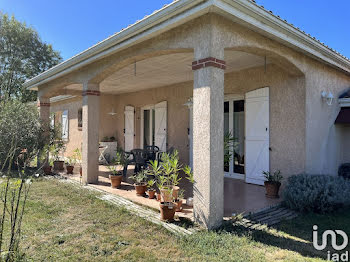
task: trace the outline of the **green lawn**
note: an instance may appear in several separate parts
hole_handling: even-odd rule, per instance
[[[345,230],[350,236],[350,211],[336,214],[331,216],[309,215],[282,224],[275,230],[262,230],[252,231],[236,226],[226,225],[224,230],[216,232],[200,232],[188,237],[176,237],[161,227],[150,223],[130,214],[126,211],[96,198],[94,193],[77,188],[67,183],[62,183],[55,180],[40,179],[34,182],[32,186],[23,223],[23,239],[21,243],[21,249],[25,254],[25,258],[30,261],[196,261],[321,261],[321,257],[325,258],[325,254],[315,252],[310,242],[312,234],[312,225],[317,223],[320,229],[327,229],[336,228]]]

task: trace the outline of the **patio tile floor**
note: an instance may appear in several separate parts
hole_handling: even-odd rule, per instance
[[[274,206],[280,203],[282,199],[270,199],[265,197],[265,188],[262,186],[248,184],[241,180],[229,178],[224,178],[224,217],[231,217],[233,213],[237,214],[242,213],[247,214],[256,212],[267,207]],[[91,184],[91,186],[115,195],[123,197],[137,204],[151,208],[155,210],[159,210],[159,202],[154,199],[148,199],[148,197],[141,197],[136,195],[134,187],[129,179],[123,181],[120,189],[111,188],[108,176],[109,172],[106,166],[99,166],[99,178],[97,184]],[[193,220],[193,208],[188,206],[184,205],[182,212],[176,212],[177,216]],[[73,175],[64,175],[71,179],[79,181],[81,176],[77,173]],[[179,187],[190,188],[191,184],[182,183]],[[128,176],[133,173],[133,167],[131,166],[128,171]],[[186,194],[188,198],[192,193],[192,190],[186,190],[191,192]]]

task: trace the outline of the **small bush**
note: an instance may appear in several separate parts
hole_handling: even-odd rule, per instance
[[[9,153],[14,152],[13,158],[15,161],[23,149],[32,154],[30,157],[34,158],[37,153],[41,143],[42,143],[42,135],[38,111],[36,107],[13,100],[15,101],[4,101],[0,102],[0,169],[11,164],[8,159]]]
[[[350,206],[350,181],[346,180],[342,177],[331,176],[327,175],[313,175],[301,174],[289,177],[287,185],[284,191],[284,200],[287,207],[299,211],[305,212],[312,211],[318,213],[324,213],[331,212],[342,207]]]
[[[345,163],[341,165],[338,170],[338,175],[346,179],[350,179],[350,163]]]

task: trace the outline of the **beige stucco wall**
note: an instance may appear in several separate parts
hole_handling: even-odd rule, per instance
[[[347,142],[342,133],[342,127],[333,124],[340,110],[338,102],[339,95],[350,86],[350,77],[334,69],[324,66],[317,62],[310,61],[310,66],[307,71],[306,78],[306,140],[306,148],[307,152],[306,159],[306,172],[311,173],[329,174],[336,175],[339,166],[344,160],[342,156],[344,149],[343,144]],[[336,99],[333,102],[333,106],[328,106],[321,98],[321,91],[332,92]]]
[[[205,55],[209,50],[201,50],[201,39],[209,33],[206,23],[211,23],[216,35],[214,47],[248,52],[267,57],[268,61],[274,65],[269,64],[266,74],[262,68],[245,70],[239,73],[230,74],[225,76],[225,94],[243,94],[248,91],[261,87],[267,86],[271,87],[270,98],[270,141],[271,149],[270,162],[271,170],[279,169],[286,175],[303,172],[314,173],[326,173],[335,174],[338,165],[348,159],[350,154],[346,149],[344,139],[347,135],[333,124],[339,110],[337,101],[330,108],[321,99],[321,91],[332,91],[336,98],[345,89],[350,86],[350,77],[343,73],[314,59],[243,26],[216,15],[210,15],[199,18],[132,47],[105,58],[98,62],[87,66],[76,72],[54,82],[52,86],[76,82],[80,82],[84,79],[92,79],[98,82],[116,70],[138,59],[146,59],[153,56],[174,52],[193,52],[198,56]],[[135,147],[139,145],[140,120],[140,108],[145,105],[157,103],[164,100],[168,100],[168,144],[178,148],[182,156],[183,160],[188,159],[188,142],[187,138],[188,110],[183,104],[192,93],[193,83],[185,83],[177,85],[116,96],[101,96],[100,127],[101,125],[100,137],[107,136],[116,136],[120,145],[123,145],[124,107],[127,103],[136,107],[136,130]],[[72,136],[77,138],[72,146],[67,146],[67,152],[81,142],[81,132],[73,129],[70,133],[70,144]],[[112,117],[107,114],[111,109],[114,105],[118,115]],[[50,87],[49,83],[42,88]],[[57,107],[54,103],[53,110]],[[74,124],[70,124],[70,129]]]
[[[62,111],[68,110],[69,126],[69,136],[68,140],[66,144],[66,149],[63,156],[68,157],[72,155],[74,150],[77,148],[81,149],[82,137],[82,131],[78,129],[78,111],[82,106],[82,102],[81,97],[76,97],[74,98],[54,103],[51,103],[51,107],[50,109],[51,113],[56,113],[56,117],[60,117]]]
[[[227,74],[225,76],[225,94],[243,95],[247,92],[266,86],[270,86],[270,145],[272,150],[270,154],[270,164],[271,170],[280,170],[287,175],[303,172],[305,164],[305,140],[304,109],[305,91],[304,78],[292,76],[280,68],[274,65],[268,65],[266,72],[263,68],[255,68]],[[100,140],[105,136],[115,136],[120,146],[124,147],[124,108],[128,105],[134,106],[136,110],[135,121],[135,139],[134,144],[135,148],[140,147],[140,130],[141,120],[140,111],[142,107],[164,101],[168,101],[168,148],[174,147],[180,151],[181,162],[188,163],[189,153],[188,129],[189,125],[189,109],[183,104],[192,96],[193,81],[170,86],[142,91],[143,92],[128,93],[120,95],[101,95],[100,100]],[[70,122],[69,127],[70,132],[66,155],[69,155],[81,142],[82,137],[81,132],[77,128],[77,112],[81,104],[81,97],[76,100],[68,100],[65,107],[63,102],[52,105],[52,111],[68,109]],[[118,115],[112,116],[108,114],[113,108]]]

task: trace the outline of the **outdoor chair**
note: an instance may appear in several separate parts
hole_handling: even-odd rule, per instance
[[[135,165],[134,173],[136,173],[140,171],[146,167],[147,163],[147,155],[144,149],[134,149],[130,151],[132,152],[125,152],[126,156],[126,159],[128,159],[125,164],[124,167],[123,174],[125,178],[127,174],[128,165],[132,165],[131,164]]]
[[[99,159],[99,163],[104,165],[108,165],[109,164],[105,156],[105,152],[107,148],[106,146],[99,146],[99,152],[100,154]]]
[[[159,152],[160,151],[158,146],[151,145],[153,146],[146,146],[145,149],[147,156],[147,161],[153,160],[152,161],[156,160]]]

